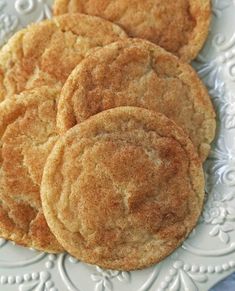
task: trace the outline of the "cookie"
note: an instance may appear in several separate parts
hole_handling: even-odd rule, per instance
[[[189,61],[195,58],[202,47],[207,37],[211,18],[211,5],[210,0],[179,0],[175,1],[169,0],[119,0],[115,1],[109,0],[102,1],[98,0],[55,0],[54,9],[54,14],[58,15],[70,12],[80,12],[101,17],[109,20],[121,26],[126,31],[129,36],[143,38],[153,42],[178,56],[185,61]]]
[[[205,160],[210,150],[210,144],[214,137],[215,133],[215,115],[211,101],[206,89],[191,66],[182,62],[176,57],[157,46],[147,41],[135,39],[130,39],[117,42],[97,50],[85,58],[74,70],[69,77],[62,90],[58,110],[57,122],[60,133],[64,132],[76,124],[101,111],[115,107],[122,106],[135,106],[142,107],[163,113],[183,128],[192,140],[202,160]]]
[[[50,154],[45,166],[41,186],[41,195],[44,214],[51,229],[61,244],[67,251],[80,260],[106,268],[122,270],[131,270],[143,268],[158,262],[163,259],[179,246],[196,224],[202,208],[204,196],[204,182],[201,164],[190,140],[178,126],[163,115],[146,109],[134,107],[118,107],[100,113],[67,131],[58,141]]]
[[[31,25],[25,29],[15,34],[3,48],[0,53],[0,101],[14,94],[19,93],[26,89],[32,89],[39,86],[46,85],[61,87],[74,67],[82,60],[89,49],[99,46],[100,47],[127,36],[123,30],[117,26],[101,18],[78,14],[66,15]]]
[[[56,89],[42,88],[25,92],[4,101],[0,104],[0,187],[0,236],[25,246],[48,252],[58,252],[64,250],[49,229],[42,211],[40,195],[40,186],[43,169],[47,158],[58,137],[56,130],[56,98],[60,95]]]

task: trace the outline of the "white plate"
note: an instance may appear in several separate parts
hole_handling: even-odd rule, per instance
[[[190,237],[176,252],[161,263],[151,268],[136,272],[118,272],[103,270],[97,267],[92,267],[75,260],[68,255],[62,254],[57,256],[41,253],[16,246],[9,242],[0,239],[0,291],[7,291],[15,290],[24,291],[110,291],[159,291],[163,290],[176,291],[186,290],[193,291],[199,290],[204,291],[235,270],[235,132],[235,35],[234,31],[235,23],[235,0],[213,0],[213,6],[214,17],[211,32],[206,45],[199,58],[194,64],[210,91],[218,114],[218,128],[217,137],[209,159],[206,163],[205,168],[207,183],[208,200],[199,224]],[[4,43],[12,33],[29,23],[51,16],[50,8],[53,0],[0,0],[0,42]]]

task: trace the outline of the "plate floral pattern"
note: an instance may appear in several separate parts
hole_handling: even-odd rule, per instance
[[[54,255],[42,253],[20,247],[0,238],[0,290],[9,291],[13,290],[26,291],[150,291],[182,291],[186,290],[195,291],[205,291],[229,274],[235,271],[235,35],[234,31],[235,21],[235,0],[212,0],[213,8],[213,22],[206,45],[193,65],[208,88],[217,112],[217,135],[209,158],[204,166],[207,183],[206,187],[207,197],[204,209],[198,225],[184,244],[165,260],[159,264],[143,271],[125,272],[106,270],[81,263],[67,254]],[[28,24],[51,17],[51,10],[52,0],[0,0],[0,45],[4,44],[13,33]]]

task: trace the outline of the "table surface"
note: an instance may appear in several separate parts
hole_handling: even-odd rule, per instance
[[[217,284],[214,288],[210,289],[210,291],[224,291],[222,290],[229,291],[234,291],[235,289],[235,273],[233,274],[224,280]]]

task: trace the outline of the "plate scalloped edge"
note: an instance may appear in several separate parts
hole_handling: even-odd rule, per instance
[[[217,112],[217,119],[218,123],[217,134],[210,156],[205,165],[207,200],[198,225],[184,244],[169,257],[161,263],[151,268],[142,271],[128,272],[111,271],[83,264],[66,254],[56,255],[40,253],[35,251],[22,248],[0,238],[0,289],[6,291],[16,290],[23,291],[63,291],[67,290],[74,291],[152,291],[150,290],[161,291],[165,290],[174,291],[188,290],[193,291],[206,291],[216,283],[235,270],[235,133],[235,34],[233,30],[235,23],[235,0],[212,0],[213,10],[213,22],[206,45],[193,65],[208,88]],[[51,10],[52,0],[0,0],[0,44],[4,43],[14,32],[30,23],[51,17]]]

